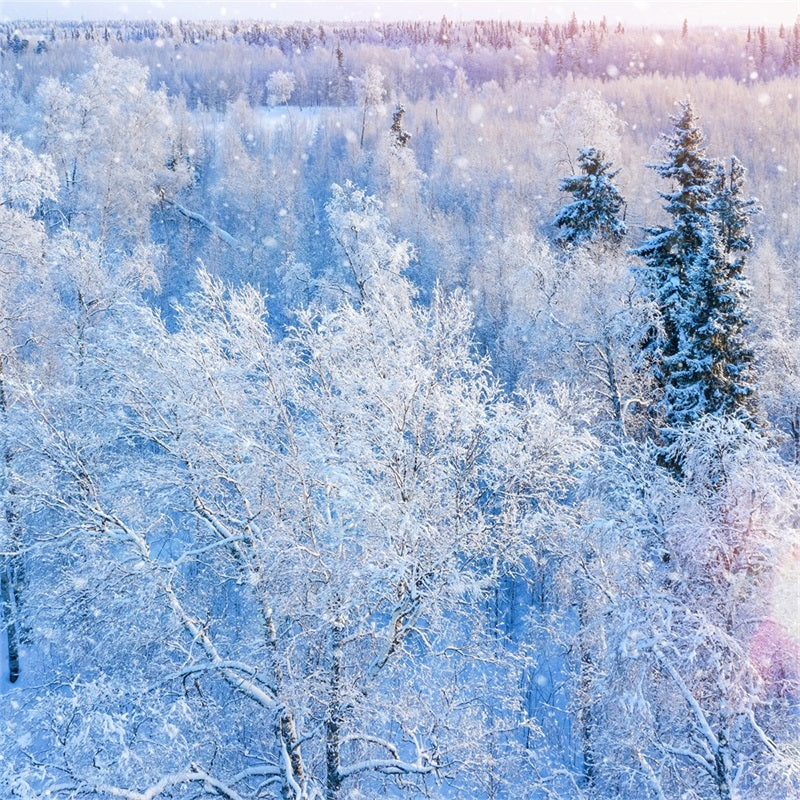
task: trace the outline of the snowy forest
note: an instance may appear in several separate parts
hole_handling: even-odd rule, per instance
[[[400,800],[793,800],[800,790],[800,17],[778,27],[636,29],[573,17],[566,23],[450,22],[281,25],[264,22],[13,22],[0,27],[0,794],[2,800]]]

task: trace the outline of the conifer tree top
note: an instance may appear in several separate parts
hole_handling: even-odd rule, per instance
[[[611,162],[605,160],[604,153],[592,146],[579,149],[578,164],[581,174],[568,176],[561,180],[560,189],[573,195],[574,201],[561,209],[554,219],[554,224],[562,229],[556,238],[563,244],[579,244],[586,241],[602,241],[618,243],[626,233],[626,225],[618,218],[625,201],[612,181],[620,170],[611,171]]]
[[[664,178],[672,181],[672,192],[662,193],[673,226],[647,229],[648,238],[632,252],[642,258],[647,269],[642,275],[648,295],[658,307],[660,326],[646,346],[651,360],[653,373],[662,394],[659,404],[662,417],[660,435],[667,453],[681,433],[705,415],[734,416],[749,425],[755,424],[755,377],[752,372],[753,353],[747,341],[748,289],[743,270],[745,253],[753,244],[748,229],[749,219],[757,210],[756,202],[742,197],[744,172],[739,160],[732,158],[729,176],[722,163],[705,157],[704,138],[691,104],[687,100],[673,119],[673,130],[663,137],[668,144],[665,163],[650,166]],[[666,461],[679,469],[680,465],[667,454]]]
[[[714,162],[705,155],[705,137],[699,125],[699,120],[689,100],[680,103],[681,112],[671,118],[674,124],[672,132],[663,136],[667,144],[666,162],[648,165],[662,177],[673,181],[677,186],[676,190],[660,195],[668,202],[665,208],[673,217],[689,211],[696,211],[710,196],[709,184],[714,175]]]

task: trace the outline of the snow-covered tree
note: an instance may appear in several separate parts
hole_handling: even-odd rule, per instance
[[[91,67],[64,84],[52,78],[43,81],[36,93],[41,115],[38,131],[42,148],[53,160],[60,182],[58,213],[53,218],[74,230],[85,232],[119,251],[130,250],[148,238],[151,210],[165,193],[172,194],[188,183],[192,176],[175,161],[172,143],[175,132],[165,90],[153,91],[148,88],[148,70],[134,60],[115,57],[107,47],[93,51]]]
[[[642,280],[660,310],[661,326],[650,346],[656,378],[664,391],[670,386],[672,373],[677,370],[670,364],[681,348],[681,336],[686,334],[687,317],[692,301],[690,282],[691,265],[703,245],[708,202],[711,198],[710,184],[713,174],[713,164],[705,155],[704,138],[691,105],[687,102],[683,104],[680,116],[673,118],[674,128],[672,134],[664,136],[667,149],[665,162],[651,166],[660,176],[672,182],[674,190],[661,196],[666,200],[665,210],[674,220],[673,227],[661,226],[645,229],[648,236],[633,252],[645,261]],[[664,401],[669,407],[669,398]]]
[[[653,166],[658,175],[673,182],[673,191],[661,194],[674,224],[647,229],[648,238],[632,252],[643,259],[642,280],[660,312],[660,324],[647,346],[654,374],[663,394],[660,404],[663,442],[670,444],[679,430],[707,414],[736,414],[750,419],[749,406],[753,388],[748,365],[753,358],[742,335],[746,320],[746,290],[738,256],[748,244],[745,229],[749,207],[741,198],[741,168],[735,167],[733,183],[726,189],[714,162],[705,156],[704,138],[691,104],[685,101],[669,135],[665,136],[667,146],[666,161]]]
[[[703,413],[736,415],[748,420],[753,420],[754,378],[752,367],[753,353],[746,338],[748,289],[745,276],[741,272],[742,259],[729,260],[717,230],[708,229],[704,243],[693,264],[696,300],[689,322],[694,335],[686,344],[684,355],[687,374],[683,377],[687,385],[696,387],[696,394],[692,393],[688,411],[694,416],[698,410]],[[715,220],[709,219],[709,228],[715,224]]]
[[[617,114],[617,107],[605,101],[599,91],[588,90],[581,92],[569,92],[555,107],[546,109],[540,120],[544,142],[558,163],[568,165],[570,172],[575,173],[574,154],[590,147],[597,148],[611,163],[620,163],[622,123]]]
[[[403,119],[405,112],[405,107],[401,104],[397,104],[393,113],[392,118],[391,132],[393,143],[401,148],[407,146],[412,135],[403,128]]]
[[[723,164],[717,163],[713,187],[714,197],[712,208],[717,214],[724,253],[732,269],[741,275],[747,254],[753,246],[753,239],[749,229],[751,217],[761,212],[761,208],[755,198],[745,198],[743,194],[744,190],[745,170],[740,160],[734,155],[730,161],[730,171],[726,174]]]
[[[743,197],[744,168],[734,156],[728,176],[720,163],[716,165],[703,244],[692,267],[695,297],[689,323],[694,332],[693,348],[687,347],[687,366],[692,373],[689,381],[702,389],[703,394],[696,402],[705,413],[738,415],[747,420],[752,420],[754,396],[753,353],[746,338],[748,319],[749,285],[744,274],[745,256],[753,244],[748,228],[751,216],[759,211],[756,202]]]
[[[522,744],[538,734],[515,691],[498,707],[494,698],[521,683],[530,658],[526,648],[504,650],[483,612],[502,573],[522,565],[543,508],[552,522],[583,447],[581,439],[551,404],[532,395],[520,408],[502,397],[471,343],[469,307],[462,297],[437,296],[428,308],[417,306],[405,272],[411,248],[389,235],[375,199],[348,187],[335,190],[327,212],[352,274],[351,293],[340,291],[332,305],[298,310],[295,327],[279,342],[269,330],[264,296],[252,288],[232,289],[201,272],[200,289],[180,312],[174,333],[130,291],[86,297],[87,319],[68,370],[45,388],[22,387],[29,414],[20,429],[26,512],[41,533],[31,545],[40,595],[33,612],[40,667],[60,687],[2,721],[10,748],[0,778],[32,782],[57,798],[79,791],[90,797],[189,796],[193,788],[233,798],[269,794],[297,800],[337,799],[352,791],[376,792],[389,783],[409,791],[437,779],[472,797],[487,778],[508,788],[523,771],[531,782],[549,765]],[[27,757],[25,729],[35,729],[49,755],[46,771]]]
[[[12,422],[17,401],[14,385],[19,373],[20,363],[41,345],[52,310],[52,287],[46,267],[48,242],[40,214],[44,205],[55,201],[58,183],[52,162],[48,156],[38,156],[16,139],[0,132],[0,503],[2,510],[0,520],[0,620],[6,634],[10,682],[16,681],[21,670],[20,654],[25,624],[24,616],[26,547],[17,482],[12,466],[18,450]]]
[[[296,83],[295,76],[290,72],[280,70],[272,73],[267,80],[266,86],[268,93],[268,103],[270,106],[281,105],[287,105],[289,100],[294,92]]]
[[[366,122],[368,114],[373,113],[375,108],[382,103],[386,94],[386,90],[384,86],[385,76],[378,64],[369,64],[364,72],[356,81],[356,90],[358,103],[362,109],[360,145],[363,149],[366,129]]]
[[[640,446],[627,442],[605,448],[581,488],[585,528],[578,527],[576,540],[585,551],[571,577],[576,589],[592,599],[585,607],[584,672],[576,668],[575,684],[586,673],[592,694],[591,743],[595,753],[594,776],[598,797],[764,798],[795,795],[800,777],[796,731],[798,722],[789,709],[796,700],[800,663],[793,615],[783,616],[790,576],[797,568],[795,508],[800,488],[793,470],[767,449],[764,439],[733,418],[708,416],[683,432],[679,446],[684,473],[682,481],[657,464],[658,450],[646,441]]]
[[[592,147],[580,149],[578,163],[581,174],[568,176],[562,179],[560,189],[573,195],[574,201],[563,207],[555,217],[553,224],[562,229],[556,237],[559,242],[571,245],[587,242],[602,241],[617,244],[626,233],[626,225],[619,217],[625,202],[612,181],[619,171],[610,172],[611,163],[606,161],[602,152]]]

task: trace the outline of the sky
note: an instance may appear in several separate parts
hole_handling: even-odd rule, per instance
[[[627,25],[680,25],[685,17],[693,25],[735,26],[740,25],[792,25],[800,12],[800,0],[677,0],[576,0],[572,2],[553,2],[549,0],[401,0],[344,0],[340,2],[311,0],[0,0],[0,21],[20,19],[77,20],[130,19],[258,19],[274,21],[440,19],[442,15],[454,20],[498,18],[540,22],[547,16],[551,22],[567,21],[574,10],[580,19],[599,19],[605,15],[610,22],[622,21]]]

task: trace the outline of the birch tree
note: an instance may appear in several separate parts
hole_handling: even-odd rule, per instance
[[[234,291],[201,272],[200,290],[182,310],[174,334],[131,293],[120,292],[84,344],[80,378],[67,376],[44,391],[26,390],[25,457],[16,467],[25,480],[26,509],[40,532],[35,545],[38,586],[60,575],[37,607],[37,645],[54,690],[8,719],[5,730],[18,747],[7,777],[57,797],[78,791],[96,797],[279,796],[293,800],[336,799],[352,791],[425,791],[442,784],[471,795],[490,773],[495,786],[512,786],[521,770],[536,782],[537,752],[522,745],[532,726],[515,692],[496,708],[503,686],[517,686],[530,656],[524,649],[503,651],[483,616],[487,594],[534,537],[534,522],[520,526],[516,492],[524,486],[526,505],[558,502],[558,475],[579,457],[570,445],[575,434],[547,404],[531,399],[524,422],[490,381],[487,365],[472,351],[469,310],[462,298],[439,296],[428,310],[414,304],[412,286],[403,276],[412,250],[389,234],[373,200],[353,188],[335,190],[327,212],[353,279],[337,306],[301,309],[291,332],[280,342],[269,332],[264,296],[249,287]],[[22,731],[40,729],[35,750],[49,753],[42,773]]]

